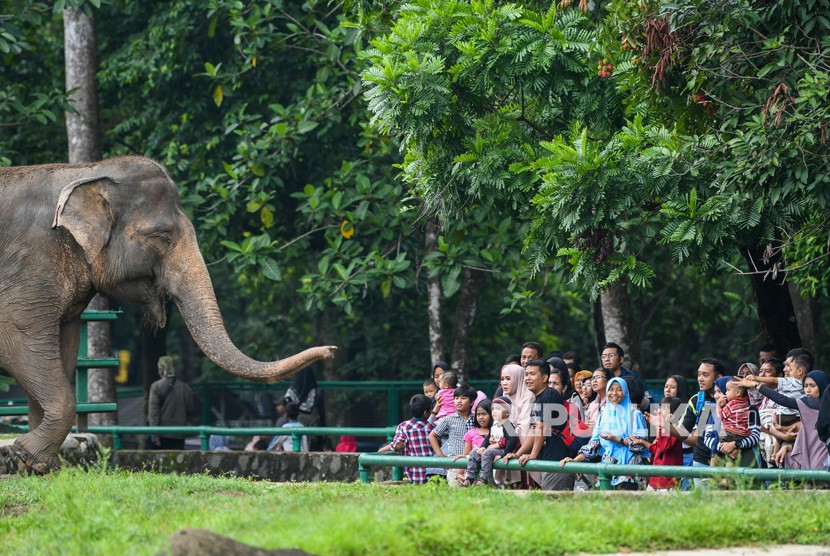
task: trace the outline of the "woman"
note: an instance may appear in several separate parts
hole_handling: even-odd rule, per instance
[[[567,365],[561,358],[553,357],[547,361],[551,370],[549,377],[549,383],[554,379],[553,376],[558,376],[562,390],[558,390],[562,396],[563,400],[569,403],[575,408],[578,413],[580,420],[584,420],[584,409],[581,396],[574,388],[570,380],[570,373]],[[548,384],[552,387],[556,389],[552,384]]]
[[[641,452],[644,448],[633,439],[647,440],[648,432],[644,415],[631,403],[627,382],[618,376],[607,382],[605,398],[607,402],[599,417],[591,438],[576,457],[561,459],[560,466],[568,462],[595,461],[599,460],[603,463],[622,464],[638,464],[642,461]],[[638,486],[635,476],[612,476],[611,485],[617,490],[637,490]]]
[[[326,426],[324,401],[315,377],[311,368],[305,368],[298,372],[294,377],[292,384],[286,392],[285,401],[293,401],[299,404],[300,412],[298,420],[304,427]],[[310,451],[318,451],[323,449],[327,438],[323,436],[311,436],[310,441]]]
[[[719,438],[720,422],[717,413],[713,411],[706,426],[704,434],[704,444],[711,449],[713,458],[719,453],[728,456],[736,461],[739,467],[760,467],[760,452],[758,446],[760,438],[760,418],[756,409],[750,405],[748,419],[750,435],[736,442],[720,442]],[[726,396],[727,384],[734,376],[728,375],[715,380],[713,388],[713,394],[716,404],[723,403],[719,401]]]
[[[515,433],[519,440],[519,445],[527,440],[530,429],[530,414],[535,397],[528,389],[524,380],[524,368],[517,364],[507,364],[502,367],[500,377],[500,385],[504,395],[510,399],[512,406],[509,421],[515,429]],[[495,475],[496,481],[502,481],[507,484],[516,484],[522,482],[521,471],[510,471],[506,472],[500,471]]]
[[[753,377],[742,379],[741,384],[746,387],[755,389],[779,405],[798,410],[801,416],[802,426],[793,444],[785,444],[776,456],[776,462],[786,468],[797,469],[823,469],[825,461],[828,457],[827,446],[822,442],[816,429],[821,401],[824,392],[830,383],[830,379],[822,370],[812,370],[805,378],[803,383],[805,396],[798,399],[789,398],[766,386]]]
[[[612,374],[609,369],[601,368],[597,368],[594,372],[591,379],[591,386],[595,396],[593,400],[588,406],[585,412],[585,417],[587,425],[593,428],[605,404],[605,395],[608,382],[612,379]]]
[[[586,408],[595,396],[591,387],[591,379],[592,375],[591,371],[583,370],[576,373],[574,377],[574,388],[579,393],[582,402],[583,408]]]
[[[663,391],[664,397],[675,397],[681,399],[684,403],[683,408],[689,402],[690,398],[688,382],[683,376],[675,374],[668,377],[665,382]],[[682,444],[683,454],[683,466],[691,466],[693,461],[694,447],[688,445],[685,443]],[[688,490],[690,484],[689,479],[681,479],[681,486],[682,490]]]
[[[664,397],[676,397],[681,399],[684,403],[688,403],[690,397],[688,389],[688,383],[686,379],[680,375],[670,375],[665,382],[663,392]]]

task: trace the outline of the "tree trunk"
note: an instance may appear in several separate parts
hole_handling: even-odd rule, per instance
[[[102,158],[96,77],[97,69],[97,47],[93,20],[79,10],[66,9],[64,13],[64,31],[66,87],[67,92],[75,90],[69,99],[76,113],[66,112],[66,125],[69,150],[68,157],[70,163],[98,162]],[[116,402],[114,372],[108,368],[89,369],[88,380],[88,398],[90,402]],[[112,357],[112,346],[109,322],[88,323],[88,355],[93,358]],[[116,425],[117,413],[90,413],[89,420],[90,425],[107,426]],[[104,297],[96,296],[89,305],[90,309],[109,310],[109,301]],[[105,444],[111,443],[111,437],[107,436],[100,439]]]
[[[600,356],[602,352],[604,344],[606,343],[602,309],[602,303],[601,298],[591,302],[592,317],[594,332],[597,364],[599,365],[600,361]],[[592,371],[595,369],[593,368],[588,369]]]
[[[625,283],[617,283],[601,293],[601,301],[603,330],[606,341],[614,342],[621,346],[625,353],[623,366],[631,371],[639,370],[637,354],[631,352],[633,346],[630,322],[630,302]]]
[[[441,290],[440,275],[428,278],[427,288],[428,294],[428,311],[429,343],[431,360],[430,365],[436,362],[444,359],[443,336],[441,318]],[[433,217],[427,221],[425,233],[425,253],[428,254],[437,250],[438,227]]]
[[[816,330],[816,325],[819,321],[818,308],[815,298],[806,298],[800,294],[796,285],[790,282],[788,287],[796,319],[798,332],[802,342],[801,346],[809,350],[814,357],[814,369],[821,368],[818,364],[817,357],[819,350],[818,336]]]
[[[452,369],[458,373],[459,380],[464,382],[469,371],[469,362],[470,336],[477,308],[478,297],[481,287],[481,271],[464,268],[462,275],[462,283],[458,304],[455,315],[451,364]]]
[[[64,10],[66,92],[75,90],[68,99],[77,113],[66,112],[66,122],[69,151],[69,163],[95,162],[102,159],[97,87],[96,81],[97,65],[97,47],[93,21],[80,10]]]
[[[316,320],[315,333],[315,343],[320,343],[331,342],[333,338],[337,337],[338,331],[335,318],[332,315],[330,309],[324,309],[318,316]],[[317,376],[318,380],[333,381],[338,379],[337,369],[334,358],[322,361],[322,376]],[[340,342],[333,342],[338,344]]]
[[[772,343],[780,354],[785,354],[789,349],[802,346],[793,306],[788,287],[781,283],[784,277],[775,277],[771,274],[751,274],[750,278],[756,305],[756,309],[766,341]],[[765,257],[764,246],[760,246],[744,248],[741,251],[748,263],[750,271],[754,272],[771,270],[781,260],[779,252],[770,257]]]

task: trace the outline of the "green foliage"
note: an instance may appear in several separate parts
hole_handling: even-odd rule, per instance
[[[65,132],[56,143],[51,127],[56,124],[62,125],[62,114],[72,109],[67,100],[62,69],[62,14],[55,15],[48,3],[35,1],[19,2],[0,2],[0,54],[4,62],[0,65],[0,79],[4,84],[0,94],[0,166],[59,160],[66,158]],[[28,60],[40,58],[40,63],[28,63]]]
[[[827,146],[828,101],[827,72],[830,50],[827,29],[830,18],[830,5],[824,1],[764,4],[748,0],[716,4],[686,0],[679,2],[646,2],[639,11],[629,2],[611,1],[604,41],[617,57],[640,59],[640,65],[629,67],[620,82],[631,106],[652,105],[651,117],[670,125],[679,145],[672,155],[686,160],[683,165],[675,165],[675,172],[699,181],[697,202],[702,211],[682,209],[683,198],[668,199],[664,209],[670,218],[683,217],[673,224],[665,240],[680,257],[686,254],[685,238],[704,234],[714,248],[693,254],[692,261],[708,264],[743,245],[768,244],[789,246],[793,241],[802,247],[788,250],[797,281],[807,293],[817,293],[815,286],[830,272],[817,242],[807,237],[826,235],[826,221],[814,216],[827,211],[830,152]],[[671,56],[661,58],[659,45],[667,45]],[[625,34],[629,47],[615,39]]]

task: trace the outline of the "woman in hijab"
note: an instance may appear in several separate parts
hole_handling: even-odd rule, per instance
[[[607,402],[604,409],[600,414],[591,438],[575,458],[566,458],[560,461],[560,466],[570,461],[600,461],[604,463],[629,464],[639,464],[642,460],[641,453],[643,446],[631,442],[635,438],[647,440],[648,434],[647,424],[643,415],[630,400],[627,382],[618,376],[608,381],[605,394]],[[638,490],[635,476],[612,476],[611,485],[618,490]]]
[[[750,404],[748,411],[749,435],[735,442],[720,442],[719,435],[721,426],[721,422],[716,411],[713,411],[706,426],[703,440],[706,446],[710,448],[713,459],[720,454],[728,455],[732,459],[736,461],[738,466],[745,467],[759,467],[761,462],[760,457],[760,451],[758,447],[760,439],[760,418],[756,408]],[[727,383],[736,378],[730,374],[715,380],[713,387],[713,396],[717,402],[726,395]]]
[[[300,409],[299,422],[306,427],[326,427],[325,409],[323,398],[312,370],[308,367],[295,374],[293,381],[285,396],[286,402],[291,401],[298,403]],[[310,438],[310,451],[322,450],[326,438],[322,436],[315,436]]]
[[[528,437],[530,429],[530,415],[535,396],[527,388],[524,378],[524,368],[517,364],[506,364],[501,368],[500,383],[504,395],[508,397],[512,404],[512,408],[509,420],[514,427],[520,443],[524,443]],[[496,479],[510,484],[521,482],[521,472],[515,471],[508,471],[502,480],[501,473],[496,475]]]
[[[762,394],[781,406],[798,410],[801,415],[802,427],[793,444],[787,444],[782,447],[782,451],[776,454],[776,461],[785,468],[800,469],[823,469],[828,455],[827,447],[818,435],[817,424],[822,398],[830,383],[830,378],[822,370],[814,370],[807,374],[803,382],[805,396],[798,399],[789,398],[772,389],[765,386],[751,377],[744,379],[741,383],[744,387],[756,389]]]
[[[830,391],[830,386],[827,387],[822,395],[819,411],[816,424],[816,431],[820,439],[830,451],[830,394],[827,393]],[[830,470],[830,454],[824,464],[825,469]]]

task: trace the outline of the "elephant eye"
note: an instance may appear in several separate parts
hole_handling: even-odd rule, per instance
[[[170,234],[166,232],[157,232],[150,235],[150,239],[157,240],[161,241],[167,245],[171,245],[172,241]]]

